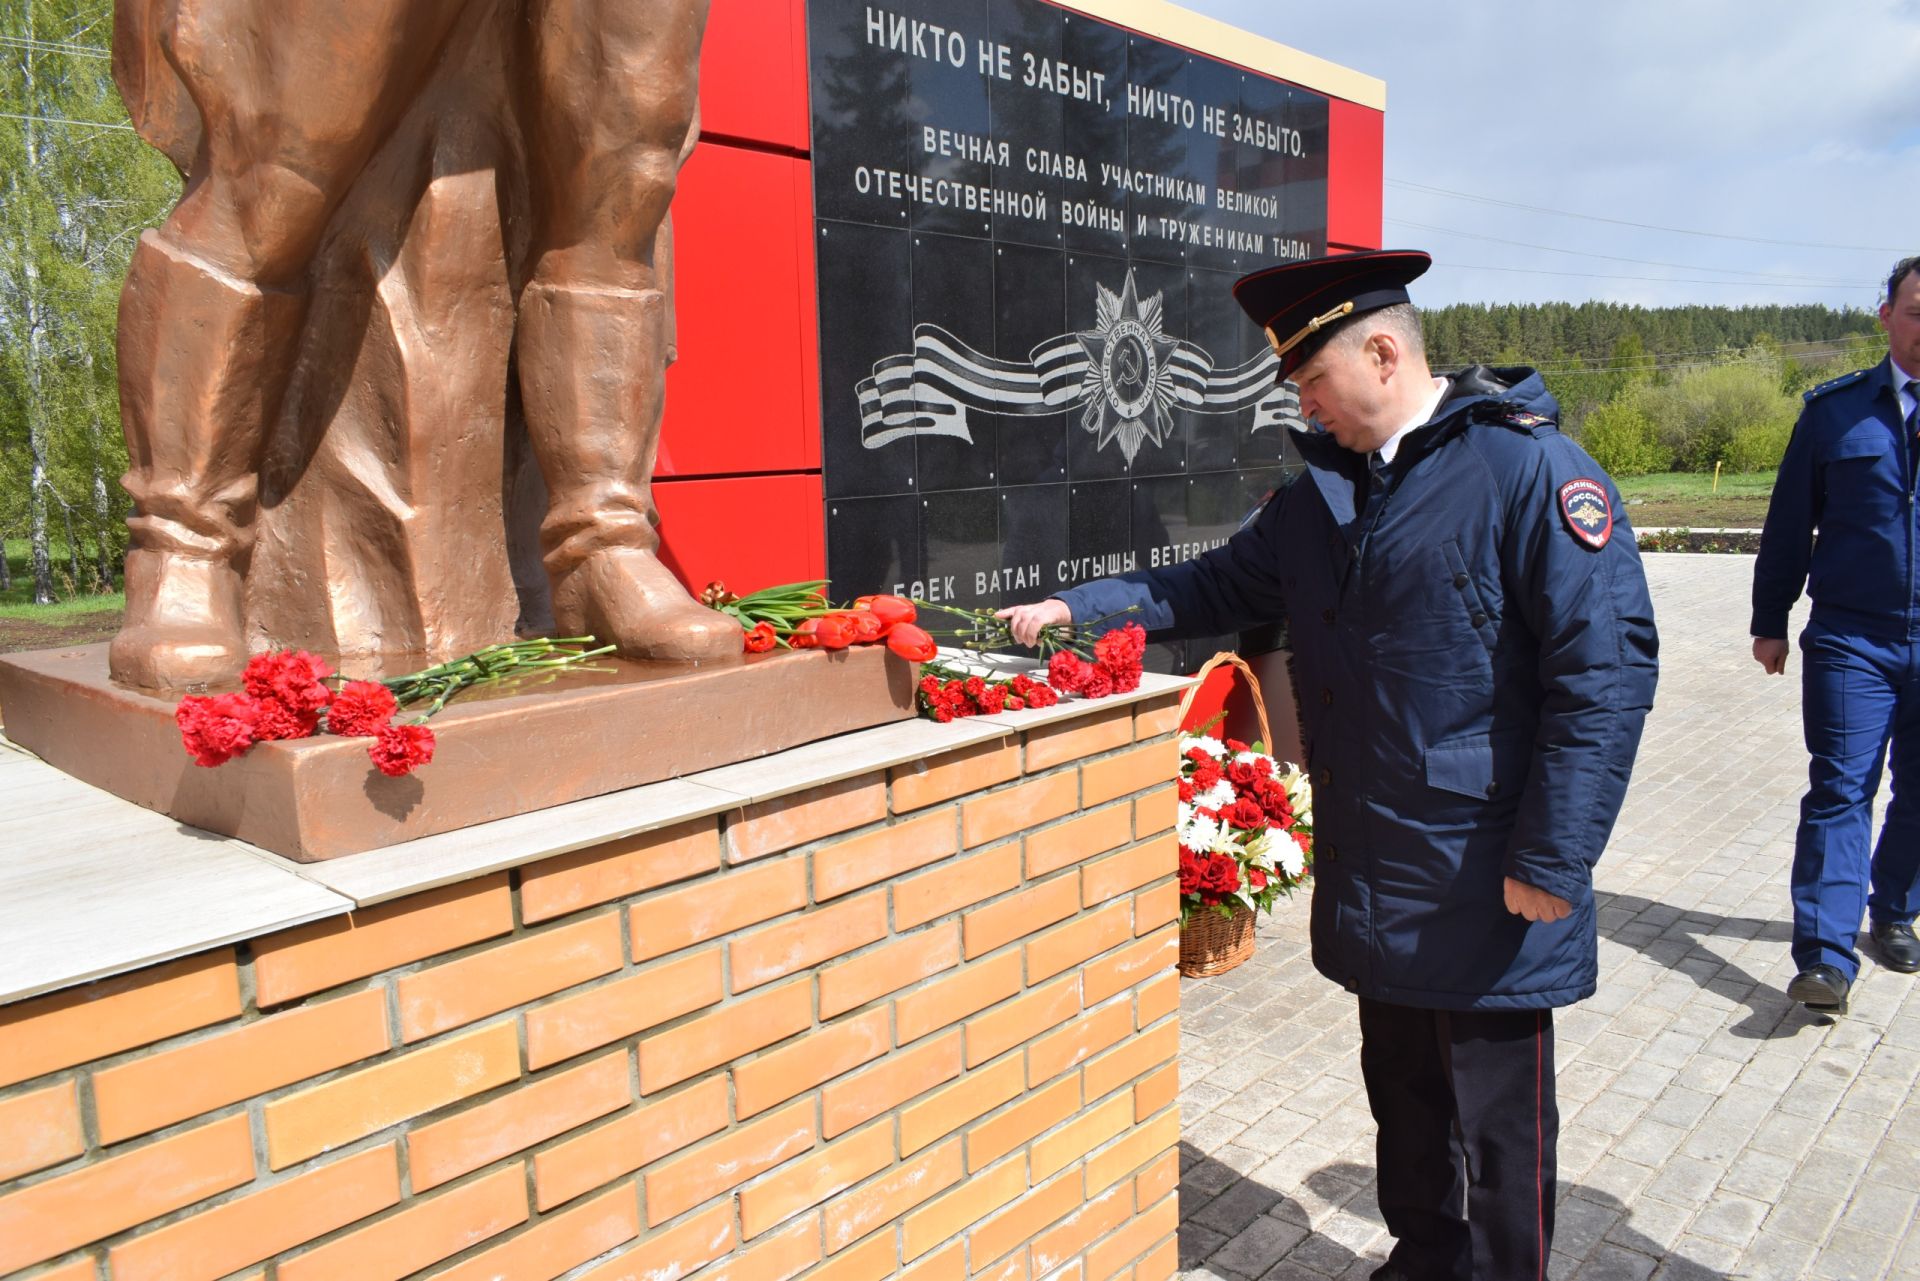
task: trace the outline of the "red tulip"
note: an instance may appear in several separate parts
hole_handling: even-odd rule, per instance
[[[842,616],[848,619],[853,632],[853,643],[864,644],[882,639],[887,631],[887,627],[878,616],[866,609],[857,609],[852,612]]]
[[[821,647],[830,650],[844,649],[854,641],[855,631],[850,615],[842,613],[824,615],[818,619],[814,633]]]
[[[924,662],[935,658],[937,647],[931,636],[923,629],[911,623],[902,622],[894,625],[887,637],[888,647],[892,653],[910,662]]]
[[[821,619],[809,617],[796,626],[788,638],[789,646],[796,649],[818,648],[821,643],[816,633]]]
[[[889,626],[914,622],[918,610],[911,600],[895,595],[883,594],[867,598],[869,609],[885,624]]]

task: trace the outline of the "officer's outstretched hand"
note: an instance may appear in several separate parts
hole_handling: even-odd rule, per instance
[[[1552,922],[1562,920],[1570,914],[1571,906],[1568,901],[1538,888],[1507,876],[1504,883],[1505,905],[1510,912],[1523,917],[1531,922]]]
[[[1763,668],[1767,674],[1774,675],[1784,674],[1789,650],[1788,642],[1783,638],[1754,637],[1752,645],[1753,657]]]
[[[997,610],[996,617],[1007,620],[1014,638],[1021,645],[1029,647],[1035,645],[1042,627],[1067,624],[1072,621],[1070,611],[1065,602],[1054,597],[1039,602]]]

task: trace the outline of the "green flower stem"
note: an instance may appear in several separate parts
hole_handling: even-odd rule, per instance
[[[554,672],[615,651],[612,645],[585,650],[577,647],[594,644],[593,636],[558,638],[536,638],[486,647],[469,655],[379,682],[391,691],[401,707],[432,700],[414,723],[419,723],[443,709],[447,702],[461,691],[472,686],[530,672]]]

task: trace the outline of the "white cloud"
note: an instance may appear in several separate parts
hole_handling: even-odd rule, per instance
[[[1868,307],[1894,258],[1920,250],[1914,213],[1920,199],[1920,2],[1865,0],[1819,6],[1775,0],[1627,0],[1605,5],[1485,0],[1471,4],[1380,0],[1364,7],[1257,0],[1183,0],[1189,7],[1387,81],[1386,241],[1431,248],[1440,263],[1421,291],[1426,302],[1602,298],[1644,304],[1817,302]],[[1683,235],[1514,209],[1422,192],[1404,183],[1643,224],[1708,231],[1746,240]],[[1643,261],[1622,262],[1471,239],[1458,232]],[[1762,243],[1758,240],[1868,246],[1864,251]],[[1774,273],[1798,280],[1764,280],[1735,273]]]

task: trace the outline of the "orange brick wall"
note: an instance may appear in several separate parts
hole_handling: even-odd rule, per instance
[[[776,1281],[966,1281],[1164,1281],[1176,1272],[1177,1020],[1173,701],[1161,698],[525,867],[0,1009],[0,1275],[55,1281],[384,1281],[389,1278]]]

